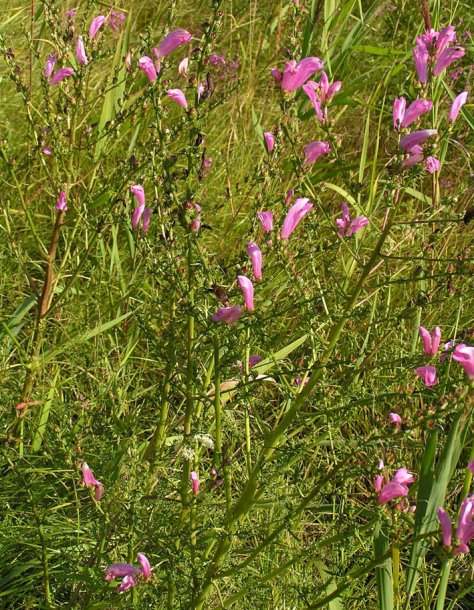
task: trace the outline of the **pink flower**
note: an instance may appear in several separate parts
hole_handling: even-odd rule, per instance
[[[428,156],[425,160],[424,162],[424,166],[427,171],[431,174],[433,174],[439,170],[441,166],[440,162],[436,157],[432,156]]]
[[[393,479],[383,486],[378,497],[378,502],[382,504],[386,503],[396,498],[407,496],[409,491],[408,484],[413,483],[414,479],[412,474],[405,468],[399,468],[397,471]]]
[[[308,81],[302,88],[304,92],[309,98],[314,109],[319,122],[324,124],[325,120],[325,115],[322,108],[321,100],[316,91],[317,87],[317,83],[313,81]]]
[[[52,153],[52,151],[50,147],[49,146],[45,146],[42,151],[44,155],[51,155]]]
[[[396,413],[390,413],[389,415],[389,419],[390,423],[391,423],[397,427],[399,427],[400,426],[402,422],[402,418]]]
[[[309,57],[303,59],[298,63],[294,60],[286,62],[285,67],[281,81],[281,85],[282,89],[288,92],[292,92],[297,90],[302,85],[316,72],[323,68],[324,63],[319,59],[315,57]]]
[[[66,193],[64,191],[60,191],[57,202],[56,207],[57,210],[62,211],[67,211],[66,197]]]
[[[48,57],[45,68],[44,73],[45,77],[48,78],[50,77],[54,69],[55,64],[57,60],[57,56],[55,54],[51,53]]]
[[[51,86],[58,84],[58,83],[74,74],[75,72],[73,68],[61,68],[54,73],[49,83],[50,87]]]
[[[285,205],[288,205],[293,197],[295,192],[295,189],[291,188],[292,189],[289,189],[285,197]]]
[[[422,340],[425,355],[436,355],[439,349],[440,342],[441,338],[441,331],[439,326],[436,326],[433,331],[431,336],[428,330],[421,325],[419,328],[419,334]]]
[[[247,242],[247,251],[251,260],[252,268],[255,280],[262,280],[262,253],[258,245],[254,242]]]
[[[91,469],[89,467],[85,461],[82,465],[83,483],[86,488],[95,488],[96,490],[94,497],[96,501],[99,501],[104,492],[104,486],[100,481],[96,480]]]
[[[382,475],[381,476],[380,474],[375,477],[374,485],[374,489],[378,492],[380,492],[382,488],[384,479]]]
[[[399,129],[405,115],[406,101],[404,97],[399,98],[395,99],[393,109],[393,125],[395,129]]]
[[[439,56],[433,70],[433,75],[438,75],[444,71],[448,67],[456,60],[464,56],[465,52],[463,48],[458,46],[454,46],[445,49]]]
[[[423,84],[427,83],[428,79],[428,66],[429,54],[426,48],[420,46],[416,46],[413,51],[414,62],[418,77],[419,82]]]
[[[458,547],[454,549],[453,553],[456,555],[460,553],[468,553],[469,549],[468,545],[474,537],[474,495],[471,495],[464,499],[461,505],[456,533],[456,537],[460,543]]]
[[[267,151],[270,152],[273,150],[274,146],[275,140],[274,136],[272,132],[265,132],[264,134],[265,144],[266,142]]]
[[[283,223],[281,234],[281,240],[287,240],[298,224],[313,207],[313,205],[308,198],[298,198],[289,210]]]
[[[474,379],[474,347],[463,344],[459,344],[455,349],[452,357],[455,361],[459,362],[464,369],[469,379],[472,380]]]
[[[459,514],[456,532],[456,537],[459,544],[452,552],[455,556],[461,553],[469,553],[469,543],[474,537],[474,495],[471,495],[463,500]],[[438,511],[438,517],[440,521],[443,537],[443,543],[445,547],[450,547],[452,543],[452,522],[444,509],[440,508]]]
[[[277,83],[280,83],[282,79],[282,74],[278,69],[274,68],[271,69],[271,74],[274,79]]]
[[[157,72],[153,60],[148,56],[142,56],[138,61],[138,67],[143,70],[147,77],[150,82],[154,82],[157,78]]]
[[[206,88],[205,87],[204,83],[200,82],[197,87],[197,97],[198,101],[199,101]]]
[[[433,129],[426,129],[413,132],[405,136],[401,139],[398,146],[406,152],[411,151],[412,148],[420,144],[430,137],[437,135],[437,130]]]
[[[186,77],[188,72],[189,59],[190,58],[186,57],[180,61],[178,68],[178,72],[182,77]]]
[[[147,233],[149,229],[150,222],[152,213],[152,211],[150,207],[146,207],[143,211],[142,222],[142,229],[144,233]]]
[[[190,479],[191,481],[193,494],[196,495],[199,493],[200,484],[198,475],[195,471],[191,471],[190,475]]]
[[[452,524],[451,520],[449,516],[444,509],[440,507],[437,512],[438,519],[439,519],[442,532],[444,546],[450,547],[452,543]]]
[[[472,460],[472,461],[468,463],[467,467],[471,472],[474,476],[474,460]]]
[[[109,13],[108,20],[108,25],[113,32],[118,32],[121,23],[126,20],[126,16],[124,13],[118,12],[111,8]]]
[[[242,275],[238,275],[237,278],[240,289],[241,288],[243,295],[246,309],[249,311],[254,311],[254,289],[252,281],[247,277]]]
[[[133,213],[132,220],[132,225],[135,230],[138,226],[141,218],[144,213],[145,209],[145,196],[143,187],[140,185],[132,185],[130,188],[131,193],[135,196],[138,204]],[[149,220],[148,218],[147,230],[148,230]]]
[[[467,99],[467,93],[466,91],[459,94],[454,100],[448,115],[448,121],[454,122],[457,118],[460,110],[462,106],[466,103]]]
[[[262,361],[262,357],[258,355],[250,355],[249,358],[248,363],[249,369],[253,367]],[[236,361],[238,366],[242,372],[244,371],[244,367],[242,361],[238,360]]]
[[[212,320],[216,322],[224,322],[228,324],[233,324],[237,322],[240,317],[242,313],[242,306],[231,306],[229,307],[219,307],[217,312],[212,316]]]
[[[422,99],[417,99],[409,106],[404,115],[401,125],[402,128],[406,127],[419,118],[423,114],[430,111],[433,105],[431,101]]]
[[[122,578],[121,584],[117,588],[118,593],[124,592],[138,584],[138,578],[150,579],[152,575],[150,563],[146,556],[141,553],[137,553],[137,560],[141,567],[140,569],[132,564],[124,563],[113,563],[108,566],[105,571],[105,580],[108,581],[118,578]]]
[[[88,59],[86,54],[82,36],[79,36],[78,38],[76,50],[76,57],[79,63],[83,65],[87,65],[88,63]]]
[[[89,28],[89,38],[92,39],[94,38],[100,28],[104,25],[106,21],[106,17],[101,15],[96,17],[92,20],[92,21]]]
[[[361,216],[357,217],[353,220],[350,219],[349,209],[347,204],[344,201],[341,205],[342,216],[343,217],[336,219],[336,224],[339,228],[338,232],[342,237],[346,236],[349,237],[358,232],[365,226],[369,224],[369,220],[365,216]]]
[[[271,232],[273,228],[273,213],[270,211],[263,211],[259,213],[258,212],[258,217],[261,222],[263,231],[266,232]]]
[[[305,162],[309,165],[313,163],[321,157],[326,154],[330,151],[330,144],[326,141],[313,141],[306,146],[304,151],[305,155]]]
[[[438,35],[436,39],[435,46],[437,55],[441,54],[447,46],[454,42],[456,38],[455,28],[452,26],[447,26],[441,30]]]
[[[423,161],[424,155],[422,147],[418,145],[414,145],[409,151],[410,156],[402,161],[402,167],[407,168],[411,167],[417,163]]]
[[[436,368],[430,365],[431,366],[426,366],[418,367],[415,372],[419,376],[424,380],[425,386],[430,387],[436,385],[438,382]]]
[[[168,33],[158,46],[155,53],[157,57],[163,57],[169,54],[179,47],[191,41],[192,35],[187,31],[183,29],[177,29]]]
[[[168,97],[173,100],[177,102],[180,106],[186,109],[188,108],[187,101],[185,95],[181,89],[169,89],[167,92]]]

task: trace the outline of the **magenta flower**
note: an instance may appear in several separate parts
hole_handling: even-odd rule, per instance
[[[142,220],[142,229],[144,233],[147,233],[149,229],[150,222],[152,213],[152,211],[150,207],[146,207],[143,211]]]
[[[457,547],[452,550],[453,554],[457,555],[461,553],[469,553],[469,543],[474,537],[474,495],[470,495],[463,500],[459,514],[456,532],[456,538],[459,543]],[[452,544],[452,523],[448,515],[443,508],[439,508],[438,512],[443,538],[443,545],[450,548]]]
[[[456,40],[456,35],[454,26],[447,26],[442,29],[439,33],[436,38],[435,47],[438,56],[445,50],[445,48]]]
[[[315,57],[308,57],[303,59],[298,63],[294,60],[286,62],[285,67],[281,81],[281,85],[282,89],[288,92],[292,92],[297,90],[302,85],[316,72],[323,68],[324,64],[321,60]]]
[[[471,495],[464,499],[461,505],[456,533],[456,537],[460,544],[454,549],[453,553],[456,555],[460,553],[469,553],[469,548],[468,546],[470,542],[474,537],[474,495]]]
[[[313,141],[308,144],[304,149],[305,157],[305,162],[309,165],[313,163],[321,157],[326,154],[330,151],[330,144],[326,141]]]
[[[242,306],[231,306],[229,307],[219,307],[217,312],[212,316],[212,320],[216,322],[224,322],[230,325],[236,323],[240,317],[242,313]]]
[[[238,275],[237,278],[240,289],[241,288],[243,295],[246,309],[249,311],[254,311],[254,289],[252,281],[247,277],[242,275]]]
[[[55,64],[57,60],[57,56],[55,54],[51,53],[48,57],[45,68],[44,73],[45,77],[48,78],[50,77],[54,69]]]
[[[342,217],[337,219],[336,220],[336,224],[339,228],[338,234],[343,237],[345,236],[349,237],[358,232],[365,226],[369,224],[369,220],[365,216],[361,216],[354,218],[356,219],[351,220],[347,203],[343,202],[341,206]]]
[[[448,115],[448,121],[454,122],[457,118],[461,108],[467,101],[467,93],[466,91],[459,94],[454,100]]]
[[[437,130],[433,129],[426,129],[413,132],[404,136],[400,141],[398,146],[406,152],[411,151],[413,147],[417,146],[423,142],[430,137],[437,135]]]
[[[149,561],[145,555],[141,553],[137,553],[137,560],[141,567],[141,569],[131,564],[125,563],[114,563],[108,566],[105,571],[105,580],[108,581],[118,578],[122,578],[121,584],[117,588],[118,593],[124,592],[138,584],[138,578],[149,579],[152,575],[151,569]]]
[[[249,358],[248,363],[249,369],[255,366],[260,362],[262,361],[262,357],[258,355],[254,354],[255,355],[250,355]],[[242,362],[243,361],[238,360],[236,361],[238,366],[242,373],[244,370],[244,366]]]
[[[426,48],[420,46],[416,46],[413,51],[414,62],[418,77],[419,82],[423,84],[427,83],[428,79],[428,66],[429,54]]]
[[[397,471],[393,479],[384,485],[383,486],[378,497],[378,502],[382,504],[386,503],[396,498],[405,497],[407,496],[409,491],[408,484],[413,483],[414,479],[412,474],[405,468],[399,468]]]
[[[249,255],[251,261],[254,277],[257,281],[262,279],[262,253],[258,245],[254,242],[247,242],[247,251]]]
[[[405,115],[406,105],[406,101],[404,97],[401,97],[394,100],[393,111],[393,125],[395,129],[399,129]]]
[[[425,386],[430,387],[436,385],[438,382],[437,376],[437,372],[435,367],[430,365],[431,366],[426,366],[418,367],[415,372],[419,376],[424,380]]]
[[[67,199],[66,194],[64,191],[60,191],[57,202],[56,207],[57,210],[62,211],[67,211],[67,207],[66,200]]]
[[[265,211],[258,213],[258,217],[261,222],[263,231],[266,232],[271,232],[273,229],[273,213],[270,211]]]
[[[464,370],[470,380],[474,380],[474,347],[463,344],[459,344],[455,349],[452,358],[456,361],[460,363]]]
[[[292,188],[287,191],[285,198],[285,205],[288,205],[291,201],[294,195],[296,189]]]
[[[54,73],[50,80],[49,85],[52,86],[57,84],[63,80],[73,75],[75,72],[73,68],[61,68]]]
[[[106,21],[106,17],[101,15],[96,17],[95,17],[92,21],[89,28],[89,38],[92,39],[94,38],[100,28],[102,28]]]
[[[442,532],[444,546],[451,547],[452,541],[452,524],[451,520],[449,516],[444,509],[440,507],[437,512],[438,519],[439,519]]]
[[[79,63],[83,65],[87,65],[88,63],[88,59],[86,54],[82,36],[79,36],[78,38],[76,50],[76,57]]]
[[[325,120],[325,114],[322,109],[321,100],[317,92],[318,85],[313,81],[308,81],[302,88],[304,92],[309,98],[314,109],[319,122],[324,124]]]
[[[178,68],[178,72],[180,76],[185,77],[187,76],[188,70],[189,59],[190,58],[186,57],[179,63]]]
[[[398,427],[401,425],[402,421],[401,417],[396,413],[395,413],[391,412],[393,413],[389,413],[389,419],[390,423],[391,423],[397,427]]]
[[[125,13],[118,12],[111,8],[109,13],[108,20],[108,25],[113,32],[118,32],[121,24],[125,21],[126,17]]]
[[[441,331],[439,326],[436,326],[433,331],[431,336],[428,330],[421,325],[419,328],[419,334],[422,340],[425,355],[435,355],[438,353],[441,337]]]
[[[313,205],[308,198],[298,198],[289,210],[283,223],[281,234],[281,240],[287,240],[298,224],[313,207]]]
[[[167,92],[168,97],[176,102],[182,107],[186,109],[188,108],[187,101],[185,95],[181,89],[169,89]]]
[[[272,132],[265,132],[264,134],[265,144],[266,142],[267,151],[270,152],[273,150],[274,146],[275,140],[274,136]]]
[[[280,83],[282,79],[282,73],[276,68],[272,68],[271,70],[271,74],[274,79],[277,83]]]
[[[177,29],[168,33],[158,46],[155,53],[156,57],[163,57],[169,54],[179,47],[191,41],[192,35],[187,31],[183,29]]]
[[[447,48],[440,54],[433,70],[433,75],[438,75],[444,71],[448,67],[456,60],[464,56],[466,50],[461,47],[456,46]]]
[[[423,161],[424,155],[422,147],[418,145],[413,146],[409,151],[410,156],[402,161],[402,167],[407,168],[411,167],[417,163]]]
[[[83,485],[87,488],[96,488],[94,499],[98,502],[102,496],[104,492],[104,486],[100,481],[96,480],[91,469],[89,467],[86,462],[83,462],[82,467],[83,481]]]
[[[327,108],[321,108],[325,105],[329,104],[333,98],[335,94],[339,91],[342,86],[342,82],[336,81],[330,85],[327,75],[324,71],[322,71],[319,83],[312,81],[308,81],[302,88],[310,100],[316,113],[319,122],[324,123],[327,117]]]
[[[468,463],[467,467],[471,472],[474,476],[474,460],[472,460],[472,461]]]
[[[190,476],[193,494],[196,495],[199,493],[200,484],[198,475],[195,471],[191,471]]]
[[[145,209],[145,196],[143,187],[140,185],[132,185],[130,188],[131,193],[135,196],[138,204],[133,213],[132,220],[132,225],[135,230],[138,226],[141,218],[144,213]],[[147,230],[149,223],[149,218],[148,220]]]
[[[417,99],[409,106],[404,115],[401,125],[402,128],[406,127],[419,118],[423,114],[430,111],[433,105],[431,101],[422,99]]]
[[[157,78],[157,72],[153,60],[148,56],[144,56],[138,59],[138,66],[145,74],[150,82],[154,82]]]
[[[439,170],[441,166],[440,162],[436,157],[432,156],[428,156],[425,160],[424,162],[424,166],[427,171],[431,174],[433,174]]]

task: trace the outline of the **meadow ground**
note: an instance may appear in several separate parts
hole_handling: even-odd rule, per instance
[[[0,608],[190,608],[474,609],[473,565],[468,544],[474,536],[473,441],[474,316],[472,44],[473,2],[325,0],[125,0],[119,5],[96,1],[2,0],[0,7],[0,375],[1,443]]]

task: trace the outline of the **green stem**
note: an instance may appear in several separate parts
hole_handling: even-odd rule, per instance
[[[450,572],[453,559],[452,557],[445,561],[442,567],[441,573],[441,577],[437,597],[436,610],[443,610],[445,607],[445,601]]]

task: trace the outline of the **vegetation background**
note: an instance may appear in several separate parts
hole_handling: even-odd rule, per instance
[[[425,362],[418,338],[418,325],[442,327],[443,338],[474,343],[472,101],[465,106],[448,141],[439,145],[444,167],[438,179],[417,168],[401,174],[396,166],[397,140],[391,121],[393,99],[418,95],[411,49],[425,25],[420,3],[404,1],[321,0],[125,1],[121,3],[2,0],[0,7],[0,206],[0,408],[2,413],[0,563],[0,608],[392,608],[474,608],[471,556],[459,555],[452,564],[444,602],[436,602],[446,558],[435,520],[378,506],[372,484],[380,458],[391,471],[404,466],[417,476],[409,496],[413,503],[436,497],[454,515],[471,482],[464,467],[472,457],[471,397],[461,368],[445,360],[437,387],[425,388],[413,369]],[[332,127],[323,136],[308,102],[301,93],[289,104],[270,76],[270,68],[310,55],[322,58],[330,75],[344,84],[330,108]],[[455,94],[472,88],[472,2],[428,2],[433,28],[454,24],[466,54],[437,86],[432,121],[442,121]],[[48,54],[54,49],[74,64],[74,41],[95,16],[114,7],[128,16],[117,32],[104,30],[81,77],[55,90],[42,77]],[[186,52],[181,48],[164,61],[158,84],[152,88],[136,68],[127,73],[123,62],[129,47],[136,62],[176,26],[191,31],[194,80],[179,78],[176,67]],[[264,245],[264,280],[256,288],[256,310],[231,327],[211,322],[220,301],[241,302],[235,276],[251,272],[245,245],[251,238]],[[278,224],[286,214],[285,195],[292,186],[316,205],[287,243],[266,244],[255,214],[271,208]],[[155,575],[122,595],[103,576],[112,561],[136,562],[137,551],[149,557]],[[343,200],[370,219],[369,228],[351,241],[338,239],[335,223]],[[210,73],[213,91],[192,114],[170,104],[163,92],[180,86],[192,101],[197,81]],[[131,184],[143,184],[153,212],[148,235],[131,228]],[[301,172],[302,146],[315,139],[330,139],[335,155]],[[54,262],[44,257],[55,225],[57,194],[66,184],[70,194]],[[106,489],[99,503],[81,484],[81,465],[85,460]],[[55,270],[51,302],[41,320],[37,314],[48,266]],[[188,230],[187,200],[204,208],[199,235]],[[379,248],[397,188],[401,193],[391,230]],[[275,154],[265,152],[263,131],[278,132]],[[199,471],[200,494],[192,496],[189,470]],[[393,410],[404,418],[401,432],[387,422]],[[75,33],[69,32],[65,13],[76,8]],[[264,358],[253,372],[245,364],[252,353]],[[224,68],[208,62],[212,52],[224,58]],[[212,166],[202,175],[203,157],[212,157]],[[315,378],[309,387],[295,381]]]

